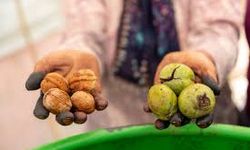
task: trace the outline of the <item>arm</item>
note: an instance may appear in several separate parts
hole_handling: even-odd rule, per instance
[[[97,77],[96,85],[95,89],[90,92],[94,98],[95,102],[95,110],[102,110],[106,108],[108,104],[106,99],[101,96],[100,63],[100,56],[105,53],[103,52],[104,46],[104,41],[106,37],[105,31],[106,29],[106,23],[105,19],[107,14],[104,0],[69,0],[64,4],[67,6],[66,21],[67,24],[63,35],[61,41],[56,49],[57,51],[50,53],[39,60],[35,65],[33,73],[31,74],[26,82],[26,90],[36,90],[40,88],[40,83],[43,79],[47,73],[53,72],[57,72],[63,76],[67,79],[76,72],[81,69],[90,69],[94,72]],[[57,117],[57,122],[63,125],[68,125],[72,123],[74,117],[76,123],[84,123],[86,120],[86,115],[80,112],[73,115],[73,109],[72,112],[67,112],[67,114],[62,114]],[[40,97],[34,110],[34,114],[37,118],[42,119],[46,119],[50,113],[46,110],[40,100],[43,99],[43,93]],[[68,123],[68,118],[71,118]],[[67,123],[63,122],[67,120]]]
[[[66,25],[58,49],[71,49],[84,51],[84,52],[93,54],[97,56],[97,58],[101,58],[104,53],[104,42],[106,38],[106,32],[105,34],[107,21],[107,12],[105,2],[105,0],[92,0],[88,1],[84,0],[65,0],[64,7]],[[98,59],[100,63],[101,59]]]
[[[219,83],[221,86],[225,80],[227,75],[230,71],[234,65],[237,57],[237,47],[239,36],[239,29],[242,22],[241,18],[240,5],[240,1],[230,0],[207,0],[203,1],[191,0],[189,10],[190,14],[189,23],[189,31],[187,39],[188,49],[190,49],[204,52],[210,56],[215,63],[218,75]]]
[[[218,95],[220,91],[218,84],[221,86],[225,80],[225,78],[234,65],[237,57],[237,48],[239,36],[239,30],[241,22],[240,9],[240,2],[233,0],[205,0],[201,1],[193,0],[189,0],[188,3],[187,18],[185,18],[188,31],[185,41],[187,46],[181,51],[169,53],[164,57],[158,66],[155,78],[155,83],[160,83],[159,76],[159,72],[166,64],[175,63],[182,63],[192,68],[198,78],[197,82],[201,82],[207,85]],[[196,119],[196,123],[200,128],[208,127],[212,122],[213,118],[212,114],[207,116]],[[185,121],[181,115],[175,114],[170,121],[170,123],[178,126],[183,124]],[[162,120],[155,122],[156,127],[161,129],[167,127]]]

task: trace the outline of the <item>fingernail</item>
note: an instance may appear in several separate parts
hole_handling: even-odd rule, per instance
[[[184,118],[182,114],[177,112],[178,113],[174,114],[170,120],[170,123],[177,127],[180,127],[184,121]]]
[[[72,124],[74,120],[74,116],[73,113],[69,112],[63,112],[56,115],[56,121],[60,124],[64,126],[66,126]]]
[[[34,116],[39,119],[43,120],[47,118],[48,118],[49,114],[49,112],[43,105],[43,95],[41,94],[37,101],[36,105],[33,112]]]
[[[106,100],[97,100],[96,103],[96,110],[101,111],[107,108],[108,105],[108,101]]]
[[[83,112],[81,112],[77,111],[79,112],[74,112],[74,122],[77,124],[82,124],[86,122],[87,118],[87,114]]]
[[[28,78],[26,82],[25,86],[27,90],[36,90],[40,88],[40,83],[43,79],[46,74],[42,72],[33,72]]]
[[[211,114],[200,118],[197,118],[196,123],[198,127],[202,128],[206,128],[210,126],[212,124],[213,120],[213,115]]]
[[[169,127],[170,123],[169,121],[165,121],[158,119],[155,121],[155,127],[160,130],[164,129]]]
[[[218,85],[211,77],[207,76],[203,76],[202,79],[202,83],[203,83],[210,87],[213,91],[215,95],[219,95],[220,93],[220,89]]]
[[[95,95],[93,95],[95,100],[95,104],[96,110],[100,111],[105,109],[106,107],[107,109],[108,104],[108,100],[102,96],[102,95],[98,93],[99,94],[95,93]]]

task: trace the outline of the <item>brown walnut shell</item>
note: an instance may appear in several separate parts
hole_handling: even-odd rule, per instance
[[[51,113],[56,114],[67,111],[71,111],[70,110],[72,106],[71,99],[70,101],[70,96],[64,91],[57,88],[53,88],[49,90],[45,93],[45,94],[43,98],[43,104],[47,110],[49,110]]]
[[[53,88],[58,88],[66,92],[69,92],[68,82],[67,81],[63,76],[59,74],[54,72],[55,73],[48,73],[42,81],[40,85],[42,92],[45,93],[50,89]]]
[[[95,109],[95,104],[94,97],[90,94],[86,92],[82,91],[78,91],[76,92],[71,96],[71,100],[73,105],[78,111],[82,111],[88,114],[93,112]]]
[[[88,69],[81,69],[83,70],[78,70],[80,71],[74,73],[70,76],[68,80],[69,86],[69,88],[73,91],[71,92],[82,91],[90,91],[96,88],[96,82],[97,78],[95,74],[92,70]]]

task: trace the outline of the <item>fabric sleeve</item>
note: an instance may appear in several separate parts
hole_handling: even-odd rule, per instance
[[[228,74],[233,67],[236,61],[238,52],[237,48],[240,31],[240,26],[242,23],[242,19],[240,3],[239,1],[235,0],[191,0],[189,10],[190,14],[189,18],[189,31],[188,35],[187,40],[188,49],[193,50],[203,51],[211,56],[216,66],[220,86],[224,83]]]
[[[106,9],[105,0],[64,0],[64,7],[63,7],[65,14],[65,19],[66,25],[64,29],[58,49],[68,49],[81,50],[87,53],[91,53],[97,56],[99,62],[102,70],[103,63],[103,55],[105,54],[104,50],[104,42],[106,38],[106,23],[107,13]]]

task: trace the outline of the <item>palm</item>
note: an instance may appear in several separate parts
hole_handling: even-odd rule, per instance
[[[65,77],[66,79],[71,76],[74,72],[76,72],[81,69],[91,69],[96,75],[98,79],[96,84],[96,89],[91,93],[94,97],[96,105],[96,109],[98,110],[102,110],[106,108],[107,104],[107,100],[100,95],[101,90],[100,81],[99,65],[95,56],[90,54],[84,53],[80,51],[73,51],[67,50],[69,51],[59,51],[51,53],[40,60],[39,60],[35,66],[34,71],[29,77],[26,83],[26,86],[27,90],[36,90],[40,88],[40,83],[43,79],[47,73],[54,72],[58,73]],[[42,104],[43,95],[41,95],[38,100],[36,106],[34,110],[34,114],[37,118],[42,119],[46,119],[49,113],[48,112],[44,107]]]

